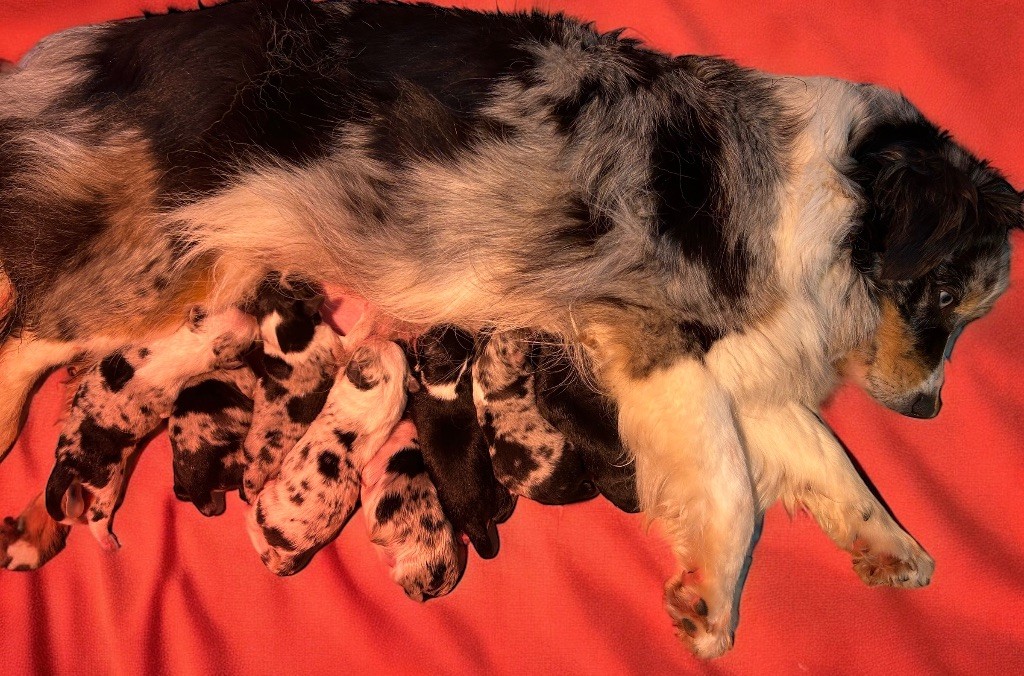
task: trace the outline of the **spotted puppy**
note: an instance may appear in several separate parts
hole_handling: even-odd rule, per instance
[[[259,322],[263,353],[255,356],[253,365],[260,375],[259,384],[255,391],[253,421],[244,443],[246,464],[243,485],[243,496],[257,496],[267,479],[276,475],[285,455],[303,435],[322,409],[337,372],[338,337],[329,326],[322,322],[320,311],[325,297],[319,287],[294,276],[282,278],[277,274],[264,278],[254,300],[245,307]]]
[[[600,393],[584,379],[572,362],[564,348],[552,339],[546,338],[538,341],[535,377],[536,404],[540,414],[563,435],[568,446],[581,456],[586,470],[603,496],[623,511],[634,513],[640,511],[635,464],[623,445],[618,431],[616,406],[610,398]]]
[[[110,354],[85,373],[74,397],[69,415],[58,441],[55,464],[46,486],[45,497],[47,511],[57,522],[72,523],[87,510],[90,530],[105,549],[115,550],[120,544],[111,529],[111,519],[121,496],[129,459],[139,443],[168,417],[180,389],[191,377],[221,367],[240,364],[241,355],[251,346],[255,336],[255,324],[251,317],[234,308],[208,317],[200,310],[194,309],[185,325],[171,335],[140,346],[130,347]],[[79,487],[85,490],[85,500],[78,499]]]
[[[371,338],[355,349],[345,369],[340,371],[328,393],[324,407],[295,446],[285,457],[277,477],[267,482],[254,501],[248,516],[248,528],[251,540],[266,566],[277,575],[291,575],[301,570],[319,550],[334,538],[356,509],[360,495],[360,470],[384,443],[402,416],[405,407],[408,372],[404,353],[395,343]]]
[[[365,517],[372,542],[380,548],[392,578],[402,587],[409,598],[421,602],[447,594],[455,588],[466,567],[465,547],[456,537],[456,532],[446,516],[434,485],[431,481],[417,437],[417,428],[408,417],[399,423],[386,443],[363,468],[361,498]]]
[[[219,370],[192,378],[181,391],[174,403],[168,423],[168,434],[173,455],[174,494],[183,501],[192,502],[201,513],[207,516],[217,516],[225,511],[225,491],[240,489],[246,464],[243,447],[253,416],[253,394],[256,387],[256,377],[248,367],[229,370]]]
[[[426,466],[446,515],[457,532],[464,532],[482,558],[492,558],[498,553],[499,541],[496,525],[509,517],[515,502],[507,488],[496,480],[489,451],[489,443],[479,424],[473,399],[472,364],[475,348],[473,335],[453,326],[437,326],[418,337],[409,350],[413,374],[419,386],[409,393],[409,409],[418,434],[419,443]]]
[[[474,400],[480,425],[489,442],[495,475],[511,492],[546,504],[566,504],[593,498],[599,492],[588,474],[582,456],[566,443],[565,437],[541,415],[537,408],[533,335],[528,331],[511,331],[493,334],[482,347],[472,367]]]
[[[0,568],[19,571],[37,569],[63,550],[70,530],[70,526],[58,523],[51,518],[46,509],[43,494],[38,494],[17,518],[7,517],[0,523]]]

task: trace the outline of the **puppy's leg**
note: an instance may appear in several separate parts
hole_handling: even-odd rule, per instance
[[[47,514],[43,494],[38,494],[16,519],[7,516],[0,525],[0,567],[19,571],[37,569],[61,552],[65,545],[71,527],[56,522]]]
[[[791,511],[798,506],[806,507],[829,537],[840,547],[853,555],[853,568],[867,584],[901,587],[919,587],[929,584],[935,562],[912,537],[902,529],[865,484],[840,443],[819,417],[803,406],[793,404],[786,408],[767,411],[742,411],[741,420],[757,478],[758,494],[765,506],[780,496]]]
[[[646,376],[632,376],[626,368],[603,375],[619,405],[619,426],[626,445],[636,456],[638,486],[643,507],[653,517],[662,518],[682,570],[666,586],[666,606],[682,636],[698,656],[711,659],[731,648],[735,626],[734,606],[754,528],[755,510],[752,480],[733,416],[731,400],[699,360],[685,356],[671,366],[654,370]]]
[[[37,339],[25,332],[20,337],[10,338],[0,347],[0,391],[3,395],[0,399],[0,462],[5,457],[18,436],[22,422],[22,415],[30,392],[40,378],[51,369],[74,358],[78,351],[76,344],[49,340]]]

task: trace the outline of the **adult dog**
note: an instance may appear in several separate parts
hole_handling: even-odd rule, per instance
[[[877,400],[902,413],[926,418],[939,412],[944,358],[963,325],[985,313],[1007,285],[1008,230],[1022,226],[1021,196],[995,171],[957,145],[900,96],[876,87],[822,79],[778,78],[703,56],[670,58],[559,16],[489,14],[396,4],[271,2],[267,0],[69,31],[46,41],[0,83],[0,258],[12,289],[0,383],[7,395],[0,412],[0,444],[13,441],[27,391],[43,371],[74,356],[175,329],[189,303],[236,304],[271,269],[290,269],[349,288],[395,318],[419,325],[537,327],[582,348],[579,355],[618,406],[620,433],[636,459],[642,504],[667,524],[682,570],[667,586],[668,609],[693,649],[707,658],[731,646],[738,581],[758,513],[777,499],[806,506],[870,584],[926,585],[934,563],[868,490],[815,410],[843,374],[856,378]]]

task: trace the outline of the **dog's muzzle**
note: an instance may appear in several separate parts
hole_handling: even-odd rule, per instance
[[[911,417],[923,419],[927,419],[934,418],[940,411],[942,404],[940,393],[937,391],[933,393],[919,393],[913,398],[909,400],[908,404],[897,409],[899,413]]]

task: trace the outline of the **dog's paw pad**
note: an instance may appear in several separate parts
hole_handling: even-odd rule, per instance
[[[914,588],[929,585],[934,569],[934,560],[922,550],[910,555],[900,556],[886,552],[876,552],[869,550],[863,550],[856,553],[853,558],[853,568],[865,583],[871,586],[883,585],[901,588]]]
[[[709,604],[693,583],[693,573],[683,573],[670,580],[665,589],[665,600],[666,608],[676,627],[681,640],[688,645],[694,654],[704,659],[709,659],[720,656],[732,647],[733,637],[727,621],[713,621],[710,617]]]

